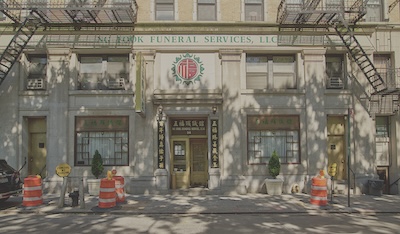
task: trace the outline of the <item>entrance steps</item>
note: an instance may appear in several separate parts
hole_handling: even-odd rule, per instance
[[[169,190],[169,194],[174,195],[190,196],[194,196],[209,195],[215,194],[215,192],[213,192],[207,188],[199,187],[195,187],[197,188],[178,189],[173,189]]]

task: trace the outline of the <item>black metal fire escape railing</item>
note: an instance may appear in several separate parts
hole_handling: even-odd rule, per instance
[[[135,0],[95,0],[91,1],[69,0],[58,0],[54,2],[29,1],[22,3],[12,0],[4,0],[0,2],[0,11],[6,16],[9,23],[16,26],[15,34],[0,57],[0,86],[6,78],[11,69],[25,48],[29,41],[38,29],[50,29],[54,27],[58,30],[67,29],[83,30],[85,28],[91,28],[112,27],[117,30],[120,28],[128,28],[133,30],[136,22],[138,6]]]
[[[398,104],[400,89],[399,79],[397,76],[394,81],[390,81],[379,72],[357,39],[354,32],[354,27],[357,22],[363,18],[366,13],[366,2],[369,0],[353,0],[337,1],[307,0],[309,1],[291,0],[290,1],[282,0],[278,8],[277,21],[282,29],[291,28],[296,28],[298,29],[318,27],[333,28],[353,60],[358,66],[367,79],[373,90],[368,97],[371,105],[378,103],[378,106],[386,105],[389,99],[391,103],[393,112],[399,109]],[[373,112],[382,108],[373,108]],[[385,98],[385,101],[379,101]]]

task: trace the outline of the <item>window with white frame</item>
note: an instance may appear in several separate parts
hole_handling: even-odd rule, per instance
[[[129,132],[128,117],[126,116],[96,116],[94,117],[76,117],[75,140],[76,138],[75,149],[76,147],[75,165],[80,165],[87,166],[91,165],[92,159],[97,149],[102,157],[104,165],[111,165],[115,166],[122,165],[129,165],[128,148],[129,137],[128,130]]]
[[[280,158],[281,163],[298,163],[300,162],[299,117],[297,116],[283,116],[278,115],[274,116],[270,115],[268,116],[248,116],[247,123],[247,144],[248,160],[249,164],[262,164],[267,163],[275,150]]]
[[[366,6],[366,10],[367,12],[365,16],[365,21],[370,22],[378,22],[383,21],[383,9],[384,3],[383,5],[382,0],[368,0]]]
[[[217,19],[217,11],[216,0],[197,0],[197,20],[200,21],[216,21]]]
[[[263,21],[264,19],[264,11],[263,0],[245,0],[245,8],[244,6],[245,12],[245,21]]]
[[[125,89],[125,85],[128,81],[129,73],[129,55],[116,55],[102,56],[98,55],[88,56],[80,56],[80,66],[78,84],[79,84],[78,89],[84,90],[103,89]]]
[[[329,89],[341,89],[345,88],[345,82],[344,61],[344,56],[342,55],[326,55],[326,88]]]
[[[158,20],[174,20],[174,0],[155,0],[155,19]]]
[[[26,89],[29,90],[36,90],[45,89],[47,68],[47,57],[44,53],[39,55],[28,55],[27,57],[29,62],[28,69]]]
[[[297,87],[296,70],[295,55],[246,55],[246,89],[296,89]]]

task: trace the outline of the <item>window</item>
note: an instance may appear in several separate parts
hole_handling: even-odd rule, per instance
[[[155,3],[155,16],[156,20],[174,20],[174,0],[156,0]]]
[[[377,116],[376,119],[376,134],[375,138],[376,152],[376,164],[380,166],[389,165],[389,158],[390,146],[389,141],[390,143],[389,124],[389,118],[386,116]]]
[[[248,127],[247,139],[248,160],[250,164],[257,164],[268,163],[273,151],[277,152],[280,159],[281,163],[300,163],[299,134],[299,116],[249,116],[247,121]]]
[[[127,83],[129,75],[129,57],[121,55],[109,56],[98,56],[95,55],[91,56],[80,56],[80,66],[79,85],[78,89],[85,90],[102,89],[125,89],[125,84]]]
[[[104,165],[128,165],[128,128],[129,130],[128,121],[128,117],[123,116],[109,117],[76,117],[76,150],[75,165],[83,165],[87,166],[91,165],[92,158],[96,150],[98,150],[102,157]]]
[[[396,86],[396,75],[394,69],[392,69],[391,55],[389,54],[376,54],[373,59],[374,65],[384,81],[388,86]]]
[[[381,0],[368,0],[366,6],[366,10],[367,12],[365,16],[365,20],[368,22],[378,22],[383,21],[383,5],[385,4],[382,4]]]
[[[295,63],[295,57],[291,55],[275,55],[267,56],[251,55],[246,56],[246,89],[296,89],[297,85]]]
[[[47,59],[46,55],[29,55],[28,57],[29,63],[27,81],[26,89],[31,90],[36,90],[45,89],[47,68]]]
[[[263,0],[245,0],[245,21],[263,21],[264,19]]]
[[[343,89],[345,86],[345,82],[344,63],[343,56],[341,55],[327,55],[326,58],[326,88],[331,89]]]
[[[216,7],[216,0],[198,0],[197,11],[197,20],[202,21],[216,21],[217,10]]]

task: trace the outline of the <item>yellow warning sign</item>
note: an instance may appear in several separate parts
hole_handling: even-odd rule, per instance
[[[59,164],[56,168],[56,174],[61,177],[66,177],[70,174],[71,170],[71,167],[66,163],[61,163],[63,164]]]

